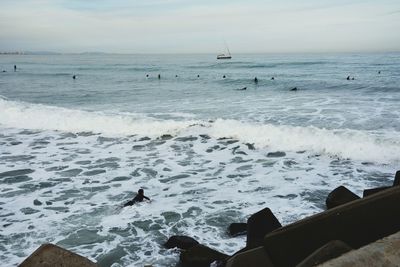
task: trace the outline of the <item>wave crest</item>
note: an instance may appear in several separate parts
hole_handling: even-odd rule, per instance
[[[196,135],[205,133],[214,138],[228,137],[237,139],[243,142],[253,143],[260,148],[268,148],[272,150],[294,151],[305,150],[313,153],[324,154],[331,156],[383,163],[400,161],[400,138],[398,133],[386,132],[379,133],[346,129],[323,129],[310,126],[305,127],[267,124],[257,124],[232,120],[218,119],[212,123],[198,120],[159,120],[138,114],[130,113],[122,113],[112,114],[69,109],[38,104],[33,104],[11,101],[0,98],[0,125],[7,127],[22,129],[54,130],[70,132],[78,132],[87,131],[109,135],[140,135],[154,137],[158,137],[164,134],[178,135],[183,134],[189,134]]]

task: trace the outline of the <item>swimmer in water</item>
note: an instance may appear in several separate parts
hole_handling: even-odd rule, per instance
[[[128,206],[132,206],[133,205],[137,202],[143,202],[144,199],[146,199],[150,201],[150,198],[149,198],[144,195],[144,191],[143,189],[139,189],[138,192],[138,194],[131,200],[124,204],[124,207]]]

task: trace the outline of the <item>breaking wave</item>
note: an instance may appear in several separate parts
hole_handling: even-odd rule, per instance
[[[395,132],[374,132],[344,129],[324,129],[311,126],[306,127],[242,122],[237,120],[218,119],[214,121],[205,121],[192,119],[174,120],[164,120],[152,118],[143,114],[129,113],[111,113],[86,111],[12,101],[0,97],[0,126],[21,129],[52,130],[70,132],[80,132],[87,131],[111,136],[118,135],[140,135],[152,137],[158,137],[164,134],[176,135],[191,135],[206,134],[213,138],[234,138],[247,143],[253,143],[257,147],[267,147],[274,150],[293,151],[308,151],[312,153],[322,154],[344,158],[382,163],[400,161],[400,138]]]

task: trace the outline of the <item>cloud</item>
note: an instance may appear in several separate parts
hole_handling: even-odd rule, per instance
[[[341,0],[332,4],[328,1],[305,1],[300,3],[294,0],[278,2],[270,1],[224,1],[151,0],[147,1],[100,0],[96,1],[68,0],[22,0],[16,1],[4,0],[3,7],[0,11],[0,40],[0,50],[54,50],[68,52],[74,52],[95,50],[99,51],[139,53],[150,52],[216,52],[223,48],[222,39],[227,39],[232,51],[245,52],[307,52],[371,50],[393,50],[400,42],[400,37],[393,36],[392,29],[400,27],[400,20],[389,16],[385,18],[378,15],[398,9],[399,5],[389,0],[387,4],[357,1],[345,2]]]

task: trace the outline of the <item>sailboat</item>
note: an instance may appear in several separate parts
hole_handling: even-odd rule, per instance
[[[225,54],[221,54],[217,55],[217,59],[229,59],[233,58],[231,56],[231,54],[227,45],[225,44],[227,52],[229,53]]]

